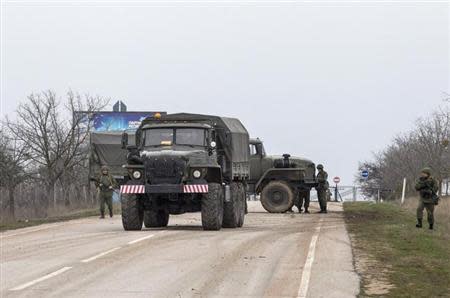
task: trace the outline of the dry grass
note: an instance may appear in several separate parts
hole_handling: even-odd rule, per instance
[[[348,229],[351,235],[355,258],[356,268],[362,279],[360,297],[390,297],[394,298],[407,297],[449,297],[450,289],[450,271],[449,220],[449,199],[443,200],[436,210],[437,229],[433,232],[427,229],[416,229],[415,224],[415,211],[418,201],[410,198],[402,207],[394,203],[387,203],[379,204],[358,202],[344,204],[344,212]]]
[[[450,239],[450,197],[443,197],[440,201],[438,206],[435,207],[435,217],[436,227],[437,231],[441,231]],[[414,214],[415,214],[418,203],[418,197],[411,197],[406,199],[404,205],[401,207]],[[424,223],[426,223],[426,211],[425,210],[424,219],[425,219]]]
[[[6,221],[0,220],[0,231],[10,230],[24,228],[49,223],[65,221],[82,218],[94,216],[99,216],[99,211],[98,207],[94,208],[86,209],[81,210],[61,212],[59,209],[59,213],[51,212],[48,218],[39,218],[21,219],[14,221]],[[120,205],[116,203],[113,206],[113,210],[114,214],[120,214],[121,212]]]

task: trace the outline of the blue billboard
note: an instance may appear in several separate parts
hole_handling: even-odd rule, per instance
[[[133,130],[137,129],[143,120],[148,117],[153,117],[157,113],[166,114],[166,112],[96,112],[89,115],[89,116],[85,114],[83,118],[86,119],[84,122],[90,119],[91,127],[92,131],[114,131]]]

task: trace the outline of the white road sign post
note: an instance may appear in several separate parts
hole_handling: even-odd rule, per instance
[[[340,177],[337,176],[333,178],[333,182],[335,183],[335,202],[338,202],[338,184],[339,184],[341,180]]]
[[[407,180],[408,179],[404,178],[403,183],[402,193],[401,204],[403,205],[405,199],[406,191],[406,186]]]

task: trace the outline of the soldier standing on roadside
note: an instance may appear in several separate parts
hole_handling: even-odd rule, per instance
[[[320,208],[321,209],[319,213],[327,213],[327,192],[329,188],[328,177],[328,175],[326,171],[324,171],[324,168],[322,164],[317,165],[318,172],[317,177],[318,185],[316,188],[319,202]]]
[[[438,188],[438,184],[436,180],[432,177],[430,168],[425,168],[421,171],[421,175],[416,184],[415,189],[420,193],[419,205],[417,209],[417,221],[416,228],[422,228],[423,212],[425,208],[427,211],[427,218],[429,225],[429,229],[432,230],[434,226],[434,209],[438,202],[439,198],[437,194]]]
[[[110,175],[108,167],[102,166],[100,175],[96,181],[96,186],[98,190],[99,199],[100,203],[100,211],[101,215],[100,218],[105,218],[104,213],[105,215],[105,202],[108,207],[110,217],[113,217],[113,213],[112,198],[113,192],[117,185],[115,178]]]

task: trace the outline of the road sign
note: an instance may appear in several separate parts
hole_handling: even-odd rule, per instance
[[[339,184],[341,180],[340,177],[334,177],[333,181],[334,181],[335,184]]]
[[[361,175],[364,179],[367,179],[369,176],[369,171],[367,170],[362,170]]]

